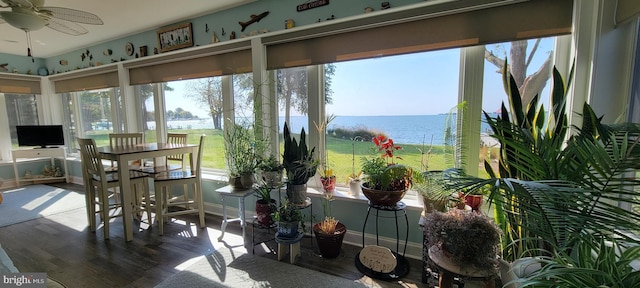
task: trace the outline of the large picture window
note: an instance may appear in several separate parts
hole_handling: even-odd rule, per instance
[[[17,143],[16,125],[36,125],[40,124],[38,114],[36,95],[18,94],[4,94],[5,100],[6,111],[8,118],[12,147],[17,147]]]
[[[424,171],[431,170],[441,170],[446,168],[445,158],[453,156],[444,154],[445,134],[449,112],[458,103],[459,49],[444,50],[335,63],[335,67],[330,81],[331,101],[326,104],[326,114],[336,116],[328,125],[326,141],[329,164],[336,174],[339,184],[345,185],[347,177],[353,172],[357,174],[360,170],[362,157],[371,155],[374,146],[371,140],[374,135],[384,135],[392,139],[395,144],[403,147],[395,153],[401,158],[396,161]]]

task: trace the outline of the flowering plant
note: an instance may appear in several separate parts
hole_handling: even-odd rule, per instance
[[[412,186],[413,169],[404,165],[395,163],[394,159],[402,159],[401,157],[394,155],[394,152],[401,149],[401,146],[395,145],[392,139],[383,135],[379,135],[373,138],[374,148],[376,155],[372,157],[363,157],[362,170],[364,174],[364,181],[363,185],[368,188],[377,190],[396,191],[406,190]]]

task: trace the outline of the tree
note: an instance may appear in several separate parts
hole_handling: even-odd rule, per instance
[[[146,101],[154,95],[153,90],[153,86],[156,84],[143,84],[137,86],[139,90],[140,97],[142,98],[142,110],[144,114],[143,116],[145,121],[143,121],[143,131],[149,130],[148,128],[147,121],[154,121],[155,119],[153,114],[147,112]],[[163,89],[165,91],[173,91],[174,89],[167,84],[169,83],[162,83]]]
[[[208,107],[209,115],[212,119],[215,130],[222,130],[223,105],[222,88],[222,82],[220,77],[209,77],[207,78],[202,78],[189,81],[186,86],[187,91],[186,97],[194,100],[202,105]],[[179,113],[179,110],[174,112]]]
[[[308,81],[305,67],[299,67],[295,68],[281,69],[277,71],[276,78],[278,84],[277,89],[279,99],[284,102],[285,122],[289,122],[290,120],[291,109],[294,109],[300,113],[306,115],[308,112],[308,87],[307,85]],[[331,88],[332,77],[335,73],[335,64],[328,64],[324,66],[325,102],[327,104],[331,104],[333,92]]]
[[[538,95],[545,86],[551,74],[551,64],[552,56],[549,52],[540,68],[532,74],[527,76],[527,71],[532,61],[533,57],[538,50],[541,39],[536,39],[531,50],[527,56],[527,52],[529,40],[512,41],[509,53],[509,65],[508,69],[514,78],[522,98],[522,105],[525,107],[530,103],[534,96]],[[492,51],[488,49],[485,52],[485,59],[497,67],[497,73],[502,74],[502,69],[505,63],[505,58],[497,55],[501,46],[497,46],[497,49]]]

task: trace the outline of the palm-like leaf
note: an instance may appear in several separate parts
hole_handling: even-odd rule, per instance
[[[489,201],[496,205],[497,221],[504,232],[503,258],[512,261],[522,256],[551,255],[562,253],[569,255],[576,245],[594,236],[620,239],[640,245],[640,240],[629,236],[628,232],[636,230],[640,215],[636,212],[620,207],[619,203],[640,205],[637,189],[640,183],[636,178],[636,171],[640,166],[640,126],[636,124],[604,125],[588,104],[583,105],[583,125],[569,130],[566,112],[567,87],[558,71],[554,68],[551,102],[551,113],[546,115],[542,106],[538,106],[536,97],[524,108],[518,90],[511,76],[505,71],[505,90],[509,96],[511,111],[503,104],[501,116],[493,118],[485,112],[485,118],[501,145],[499,171],[493,171],[488,163],[484,164],[491,179],[456,179],[454,189],[477,189],[481,187],[491,187]]]

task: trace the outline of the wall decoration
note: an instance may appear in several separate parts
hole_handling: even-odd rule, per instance
[[[125,44],[125,49],[126,55],[131,56],[134,54],[134,47],[132,43],[129,42]]]
[[[148,56],[148,49],[146,45],[144,46],[140,46],[139,48],[140,52],[138,53],[140,53],[140,57],[143,57]]]
[[[382,2],[381,5],[381,10],[389,9],[391,7],[389,2]]]
[[[307,10],[320,7],[322,6],[329,5],[329,0],[316,0],[318,1],[313,1],[297,5],[297,9],[296,7],[297,12],[301,12]]]
[[[288,19],[286,20],[285,21],[285,29],[289,29],[295,27],[295,24],[293,19]]]
[[[244,32],[247,26],[248,26],[253,23],[258,22],[262,19],[266,17],[269,13],[269,11],[266,11],[262,13],[257,15],[253,14],[250,17],[251,19],[245,22],[239,21],[241,22],[238,22],[241,26],[242,27],[241,32]]]
[[[193,37],[192,24],[189,22],[161,29],[157,31],[158,42],[160,47],[159,49],[160,53],[174,50],[194,46]]]
[[[9,71],[7,67],[8,63],[3,63],[5,64],[0,64],[0,72],[7,72]]]
[[[103,55],[108,56],[112,55],[112,50],[110,49],[105,50],[103,51]]]
[[[68,61],[66,60],[61,60],[60,59],[59,64],[64,66],[67,65],[68,65]]]

